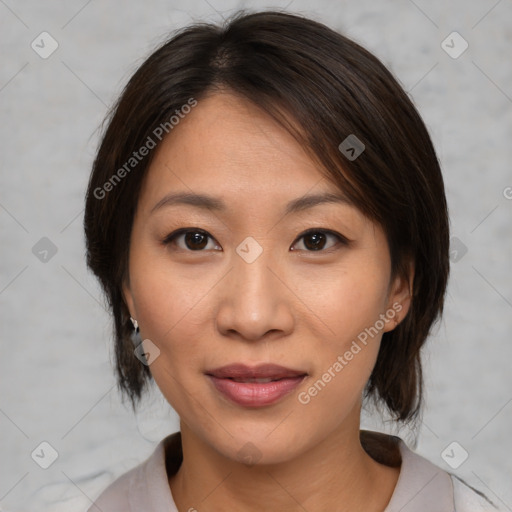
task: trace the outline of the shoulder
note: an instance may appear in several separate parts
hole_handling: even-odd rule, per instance
[[[372,457],[379,462],[391,466],[400,466],[400,474],[393,494],[385,512],[424,512],[432,510],[433,502],[437,512],[500,512],[499,508],[481,492],[473,488],[456,476],[444,470],[427,459],[410,449],[403,440],[395,436],[366,431],[362,433],[361,439],[365,448]]]
[[[96,512],[100,509],[104,512],[125,512],[156,511],[165,510],[169,512],[176,511],[168,483],[168,470],[173,470],[180,462],[180,452],[176,453],[175,447],[179,445],[180,439],[180,432],[171,435],[160,441],[149,458],[119,477],[107,487],[93,503],[87,512]]]
[[[499,512],[501,509],[481,492],[470,486],[456,476],[451,474],[451,476],[454,492],[454,503],[456,512]]]
[[[482,492],[472,487],[455,475],[444,470],[427,459],[411,450],[401,441],[400,445],[402,457],[407,461],[405,469],[413,473],[415,478],[411,478],[411,482],[416,479],[419,484],[425,482],[421,493],[425,501],[425,508],[419,507],[418,510],[429,510],[429,504],[434,496],[442,510],[457,512],[497,512],[501,510]]]
[[[129,498],[130,490],[141,481],[144,467],[148,462],[147,460],[120,476],[104,490],[87,511],[88,512],[96,512],[98,509],[110,512],[126,512],[131,510]]]

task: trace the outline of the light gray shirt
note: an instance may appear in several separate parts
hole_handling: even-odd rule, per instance
[[[409,449],[402,440],[394,436],[385,436],[394,440],[398,446],[401,456],[400,473],[398,481],[392,496],[384,512],[495,512],[499,509],[478,492],[469,487],[455,476],[450,474]],[[149,458],[114,481],[98,498],[87,512],[164,512],[178,512],[168,481],[169,476],[177,471],[182,460],[181,441],[181,433],[177,432],[168,436],[159,443]],[[383,434],[364,431],[369,437],[373,434],[383,439]]]

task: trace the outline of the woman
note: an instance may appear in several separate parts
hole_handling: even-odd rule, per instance
[[[415,422],[422,409],[422,382],[420,350],[442,311],[449,270],[449,228],[444,186],[437,158],[424,124],[402,88],[378,60],[354,42],[316,22],[292,14],[265,12],[236,15],[224,28],[200,23],[182,30],[149,57],[129,81],[111,115],[93,167],[86,201],[85,224],[88,264],[99,279],[111,304],[115,325],[116,367],[119,384],[135,408],[151,378],[180,417],[180,432],[165,437],[148,460],[122,476],[100,495],[90,510],[116,511],[323,510],[408,511],[497,510],[485,496],[411,451],[399,437],[360,430],[360,413],[364,398],[385,405],[397,422]]]

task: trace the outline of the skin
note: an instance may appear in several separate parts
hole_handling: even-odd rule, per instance
[[[381,228],[348,203],[326,203],[286,216],[283,212],[287,202],[316,192],[339,192],[292,136],[257,107],[229,93],[217,93],[201,100],[160,145],[141,188],[130,244],[129,271],[123,291],[131,316],[138,320],[142,339],[150,339],[161,352],[149,368],[164,396],[180,416],[184,459],[178,473],[169,477],[169,485],[179,510],[218,511],[229,510],[264,511],[384,510],[396,485],[400,470],[377,463],[361,447],[359,436],[362,393],[377,359],[382,333],[396,327],[393,319],[307,404],[299,403],[298,394],[309,389],[366,328],[374,325],[381,315],[400,303],[402,320],[410,306],[410,289],[402,278],[391,279],[391,261],[386,237]],[[214,389],[204,371],[237,362],[253,365],[270,362],[309,373],[297,389],[276,404],[256,409],[235,405]],[[227,204],[224,213],[177,203],[152,210],[166,194],[178,191],[218,195]],[[307,228],[329,229],[352,241],[347,245],[327,234],[322,250],[311,250],[311,238],[300,237]],[[183,235],[166,245],[163,240],[178,228],[198,228],[208,233],[205,243],[187,246]],[[264,251],[249,264],[235,250],[247,236],[253,237]],[[238,452],[249,442],[255,445],[261,458],[254,466],[243,465]]]

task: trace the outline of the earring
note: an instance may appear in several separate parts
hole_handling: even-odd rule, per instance
[[[135,348],[139,347],[142,341],[139,328],[138,322],[134,318],[130,317],[134,330],[133,331],[130,335],[131,340]]]

